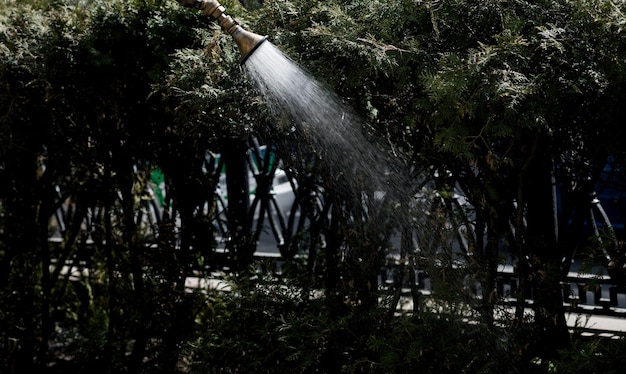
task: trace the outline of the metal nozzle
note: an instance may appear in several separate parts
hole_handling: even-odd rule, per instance
[[[239,49],[241,56],[240,63],[243,64],[246,60],[267,37],[262,36],[245,30],[230,16],[227,13],[224,7],[217,0],[177,0],[181,5],[202,10],[203,14],[214,18],[222,29],[232,36]]]

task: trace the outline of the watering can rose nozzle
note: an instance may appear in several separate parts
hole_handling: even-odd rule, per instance
[[[203,14],[211,17],[216,20],[220,27],[232,37],[239,49],[241,56],[240,63],[243,64],[250,55],[268,38],[245,30],[228,14],[225,9],[218,1],[212,0],[178,0],[179,3],[184,6],[201,10]]]

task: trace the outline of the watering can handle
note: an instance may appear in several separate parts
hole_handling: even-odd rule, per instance
[[[183,6],[202,10],[203,14],[211,17],[216,20],[223,29],[231,35],[239,24],[228,15],[225,8],[216,0],[176,0]]]
[[[240,26],[233,18],[228,15],[224,7],[216,0],[177,0],[182,6],[199,9],[206,15],[215,19],[221,28],[233,37],[241,53],[242,57],[240,61],[243,64],[251,53],[255,51],[256,49],[266,38],[261,36],[244,30]]]

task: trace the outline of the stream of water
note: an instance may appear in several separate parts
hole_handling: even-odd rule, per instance
[[[363,191],[374,191],[388,194],[404,187],[397,174],[390,179],[390,171],[397,169],[396,160],[385,156],[385,152],[371,142],[364,134],[366,127],[364,121],[358,116],[335,94],[324,87],[302,68],[269,42],[264,42],[247,60],[245,64],[251,78],[255,83],[271,111],[278,119],[288,114],[292,124],[298,129],[296,145],[311,147],[323,164],[329,167],[335,179],[342,178],[357,197]]]

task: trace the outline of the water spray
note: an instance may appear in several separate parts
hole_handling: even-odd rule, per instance
[[[177,0],[184,6],[202,10],[204,14],[214,18],[224,31],[232,36],[240,50],[242,63],[267,105],[270,113],[281,119],[286,115],[291,126],[287,135],[292,147],[305,147],[304,153],[313,153],[326,168],[330,177],[326,186],[353,197],[357,205],[363,202],[364,190],[372,196],[369,202],[375,210],[381,209],[377,206],[383,195],[387,201],[402,201],[400,204],[393,204],[397,221],[409,217],[408,213],[400,212],[400,206],[407,206],[400,197],[408,195],[404,190],[412,186],[407,179],[409,174],[404,172],[403,164],[397,159],[387,156],[386,149],[368,139],[363,130],[366,126],[362,119],[334,93],[321,84],[305,70],[278,49],[264,37],[244,30],[237,22],[227,15],[225,8],[214,0]],[[248,198],[241,195],[242,201]]]
[[[268,38],[245,30],[231,16],[227,14],[226,10],[217,0],[177,0],[180,4],[184,6],[201,10],[203,14],[211,17],[216,20],[220,27],[233,38],[240,51],[241,56],[240,63],[244,64],[247,58]]]

